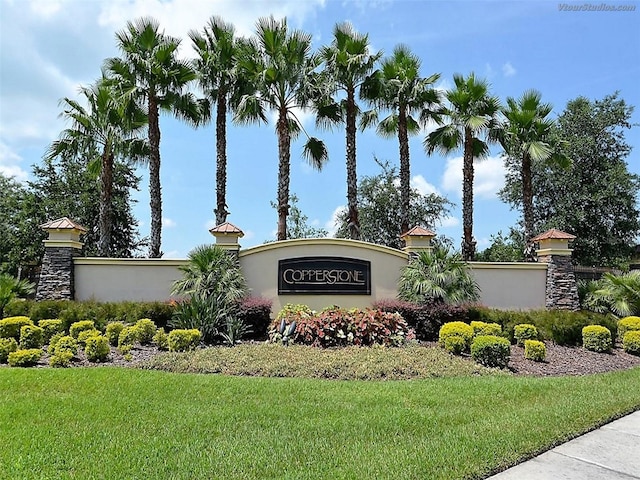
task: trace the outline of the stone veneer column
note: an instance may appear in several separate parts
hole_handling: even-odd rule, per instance
[[[554,229],[552,229],[532,239],[532,242],[539,242],[540,248],[536,251],[539,262],[548,263],[546,282],[546,308],[551,309],[578,310],[580,306],[576,280],[571,259],[572,250],[568,248],[568,240],[573,240],[576,236]]]
[[[48,233],[48,239],[44,240],[45,250],[36,295],[36,300],[43,300],[74,299],[74,268],[73,257],[78,255],[83,245],[78,239],[81,234],[86,233],[86,229],[65,217],[46,223],[40,226]]]

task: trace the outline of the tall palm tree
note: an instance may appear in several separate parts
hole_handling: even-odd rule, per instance
[[[71,126],[61,132],[60,138],[52,143],[46,154],[46,158],[51,159],[63,155],[88,158],[90,168],[96,167],[99,171],[100,183],[99,229],[98,256],[110,256],[112,232],[112,198],[114,161],[118,157],[138,159],[147,153],[146,142],[140,138],[147,119],[143,112],[117,95],[113,87],[106,79],[102,78],[89,87],[81,87],[80,92],[86,101],[86,107],[77,101],[66,97],[60,102],[64,109],[60,116],[71,121]]]
[[[331,103],[320,108],[318,115],[320,122],[345,122],[346,128],[347,202],[348,206],[347,219],[349,230],[349,238],[354,239],[360,239],[360,227],[357,202],[356,120],[360,110],[356,102],[356,91],[374,67],[375,63],[381,57],[382,51],[371,54],[368,35],[359,33],[354,30],[351,24],[346,22],[335,25],[334,30],[334,37],[331,44],[320,49],[320,55],[325,63],[325,72],[332,87],[333,93],[344,92],[346,98],[339,100],[332,99]]]
[[[201,33],[193,30],[188,33],[198,57],[193,62],[198,78],[198,82],[208,100],[216,106],[216,207],[214,211],[218,225],[225,222],[228,214],[226,200],[227,166],[226,139],[226,119],[229,103],[243,92],[242,88],[244,84],[238,74],[237,64],[240,39],[235,37],[235,30],[232,24],[225,23],[221,17],[213,16],[208,22]]]
[[[507,105],[502,110],[505,120],[504,124],[498,132],[498,137],[508,159],[517,164],[512,167],[518,170],[521,178],[522,186],[522,207],[524,222],[524,235],[527,245],[534,234],[534,221],[532,175],[532,162],[544,162],[548,160],[554,160],[561,164],[566,163],[567,159],[557,150],[553,137],[553,133],[555,122],[548,117],[553,109],[551,103],[541,103],[541,94],[534,90],[528,90],[523,93],[519,99],[508,97],[506,101]]]
[[[278,217],[277,240],[287,239],[286,223],[289,209],[290,151],[291,140],[300,134],[305,129],[294,111],[312,107],[312,100],[316,99],[319,93],[317,68],[320,63],[319,57],[311,53],[311,35],[298,30],[288,31],[286,19],[278,21],[272,17],[259,19],[256,29],[256,34],[243,49],[240,61],[241,73],[255,88],[254,93],[243,95],[235,113],[235,120],[242,124],[267,121],[266,112],[270,110],[277,112],[276,131],[278,141],[279,161],[277,203]],[[307,135],[308,139],[304,147],[303,154],[313,167],[320,170],[328,158],[326,146],[321,140]]]
[[[370,75],[364,82],[361,88],[361,97],[371,102],[375,109],[364,114],[362,125],[366,127],[377,123],[377,133],[388,138],[397,135],[399,143],[401,203],[401,232],[409,231],[410,167],[409,136],[418,134],[421,126],[431,119],[439,120],[440,94],[432,85],[441,77],[438,73],[426,78],[420,76],[421,60],[412,53],[407,46],[399,45],[394,50],[392,55],[382,61],[381,67]],[[378,109],[391,111],[389,115],[378,123]]]
[[[473,260],[475,253],[475,242],[473,238],[473,198],[474,160],[486,157],[489,153],[488,143],[493,141],[493,136],[489,134],[496,128],[497,118],[501,106],[498,98],[489,94],[489,86],[486,81],[478,79],[472,73],[466,78],[458,74],[453,75],[455,87],[447,92],[445,96],[449,105],[445,108],[443,113],[448,121],[427,136],[423,144],[428,154],[432,154],[436,149],[446,154],[463,147],[463,233],[462,256],[465,261]]]
[[[159,114],[161,109],[193,124],[200,122],[202,118],[201,107],[192,94],[186,91],[187,84],[196,79],[196,73],[188,62],[177,58],[177,50],[181,40],[166,35],[161,31],[156,19],[144,17],[132,22],[128,22],[124,30],[116,33],[117,44],[123,54],[122,58],[109,58],[105,63],[107,69],[118,84],[125,97],[133,99],[147,111],[148,119],[150,194],[151,222],[149,257],[154,258],[161,257],[162,204],[160,178],[160,139]]]

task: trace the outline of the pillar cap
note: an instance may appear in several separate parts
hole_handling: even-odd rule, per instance
[[[543,240],[550,240],[554,239],[559,240],[575,240],[576,236],[559,230],[554,228],[546,231],[531,239],[532,242],[535,242]]]
[[[210,229],[209,232],[216,237],[220,235],[228,235],[238,237],[244,237],[244,232],[240,228],[229,222],[225,222]]]
[[[550,255],[563,256],[570,256],[573,250],[569,248],[569,242],[577,237],[573,235],[553,228],[531,239],[531,242],[538,242],[539,247],[536,251],[538,257]]]
[[[44,223],[39,227],[45,230],[76,230],[82,233],[86,233],[88,229],[71,220],[67,217],[61,217],[61,218]]]
[[[428,237],[432,238],[436,236],[436,233],[428,229],[418,226],[416,226],[411,229],[400,236],[401,239],[405,239],[405,237]]]

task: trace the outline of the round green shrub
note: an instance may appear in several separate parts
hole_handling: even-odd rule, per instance
[[[168,336],[168,343],[169,351],[175,352],[179,352],[191,350],[195,350],[199,344],[201,337],[200,331],[196,329],[177,329],[170,332]]]
[[[79,333],[77,339],[79,345],[81,346],[85,346],[89,338],[98,336],[102,335],[100,331],[96,329],[91,329],[87,330],[84,330]]]
[[[10,353],[8,357],[8,362],[11,367],[27,367],[36,365],[42,356],[43,352],[42,349],[36,349],[20,349]]]
[[[518,346],[524,346],[525,340],[538,340],[538,331],[535,325],[529,324],[519,324],[514,327],[514,337],[516,340]]]
[[[457,321],[445,323],[440,329],[439,332],[439,344],[444,347],[444,342],[447,337],[452,336],[457,336],[461,337],[465,340],[466,348],[467,350],[471,344],[473,337],[473,329],[470,325],[463,322]]]
[[[65,368],[69,366],[73,357],[73,353],[69,351],[62,351],[50,357],[49,362],[49,366],[56,368]]]
[[[43,319],[38,322],[38,326],[42,328],[44,332],[44,344],[49,343],[52,336],[58,333],[63,333],[64,329],[62,320],[58,319]]]
[[[101,335],[89,337],[86,341],[85,352],[87,359],[91,362],[102,362],[107,360],[110,353],[110,346],[107,338]]]
[[[632,330],[626,332],[623,338],[623,348],[625,352],[635,355],[640,355],[640,330]]]
[[[138,340],[141,344],[148,344],[152,342],[154,334],[156,333],[157,328],[153,321],[147,318],[138,320],[135,325],[138,330],[139,335]]]
[[[7,363],[8,358],[9,354],[18,350],[18,344],[12,336],[11,338],[0,338],[0,363]]]
[[[21,327],[27,325],[34,325],[33,321],[29,317],[23,316],[17,316],[13,317],[10,317],[0,320],[0,338],[13,338],[19,341]]]
[[[474,360],[484,366],[491,367],[506,368],[510,359],[510,342],[505,338],[491,335],[479,336],[474,339],[471,346],[471,355]]]
[[[72,323],[69,329],[69,335],[76,339],[77,339],[79,335],[82,331],[91,330],[95,330],[95,325],[93,321],[89,320],[77,321],[79,322]]]
[[[160,350],[168,350],[168,336],[166,332],[165,332],[163,328],[158,328],[156,332],[153,337],[153,343],[155,343]]]
[[[455,355],[459,355],[463,353],[467,348],[467,342],[462,336],[452,335],[453,336],[448,336],[444,338],[444,346],[445,350]]]
[[[640,331],[640,317],[636,316],[630,316],[620,319],[618,322],[618,339],[622,340],[626,332],[631,331]]]
[[[47,352],[50,356],[54,354],[55,347],[57,343],[61,338],[66,336],[65,333],[55,333],[49,340],[48,349],[47,347]]]
[[[44,344],[44,331],[42,328],[32,325],[25,325],[21,327],[20,334],[20,349],[33,349],[42,348]]]
[[[126,326],[121,322],[112,322],[106,325],[105,336],[108,340],[110,345],[117,346],[118,344],[119,336],[121,332]]]
[[[121,347],[125,345],[129,345],[133,346],[138,341],[139,337],[139,329],[135,326],[128,326],[123,328],[118,338],[118,347]]]
[[[78,343],[76,339],[68,335],[67,336],[63,336],[54,343],[50,343],[49,352],[50,355],[57,355],[61,352],[66,351],[71,352],[75,356],[78,350]]]
[[[602,353],[611,351],[612,343],[611,332],[605,327],[598,325],[590,325],[582,328],[583,346],[588,350]]]
[[[489,335],[502,336],[502,328],[500,324],[496,323],[488,323],[481,321],[472,321],[470,324],[473,330],[474,337],[484,335]]]
[[[544,361],[546,357],[546,348],[545,344],[541,341],[533,340],[524,340],[524,358],[535,361],[540,362]]]

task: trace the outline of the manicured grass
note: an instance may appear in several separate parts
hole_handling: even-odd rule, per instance
[[[383,382],[277,378],[245,378],[214,375],[180,374],[119,368],[37,369],[1,368],[0,373],[0,478],[25,479],[184,479],[205,478],[236,479],[334,479],[351,478],[446,479],[479,478],[640,406],[640,368],[586,377],[531,378],[508,376],[478,376]]]

